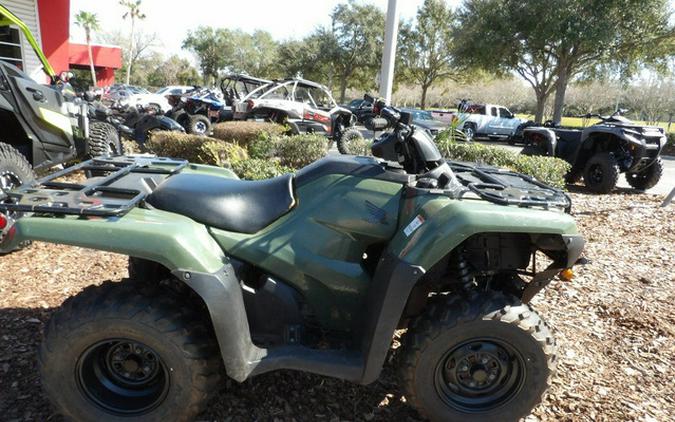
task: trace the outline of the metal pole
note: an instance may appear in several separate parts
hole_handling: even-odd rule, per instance
[[[666,197],[661,205],[661,207],[665,207],[669,205],[675,197],[675,188],[673,188],[673,189],[667,197]]]
[[[399,16],[397,4],[397,0],[389,0],[386,17],[385,34],[383,56],[380,75],[380,96],[385,99],[387,104],[391,103],[391,98],[393,86],[394,73],[397,38],[399,20]]]

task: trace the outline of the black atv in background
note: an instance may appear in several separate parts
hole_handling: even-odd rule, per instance
[[[572,165],[567,177],[568,183],[575,183],[583,177],[586,187],[595,193],[606,194],[613,190],[617,183],[620,173],[625,173],[628,184],[639,191],[651,188],[657,184],[663,172],[663,165],[660,154],[667,141],[664,129],[652,126],[640,126],[622,116],[624,110],[620,110],[609,116],[601,116],[597,114],[587,114],[579,117],[588,119],[597,117],[601,121],[584,129],[575,129],[558,127],[547,122],[544,127],[528,127],[523,130],[523,139],[525,146],[520,154],[559,157]]]

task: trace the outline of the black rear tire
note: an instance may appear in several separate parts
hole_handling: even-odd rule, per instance
[[[186,129],[187,133],[196,135],[205,136],[209,135],[211,131],[211,123],[209,118],[200,114],[189,116],[188,122],[188,126]]]
[[[651,165],[642,171],[637,173],[626,173],[626,179],[629,185],[638,190],[646,190],[655,186],[659,181],[662,176],[664,167],[661,157],[658,157]]]
[[[79,421],[191,421],[203,410],[211,394],[216,390],[221,368],[218,350],[210,324],[194,312],[196,308],[166,289],[125,281],[120,283],[108,282],[101,286],[90,286],[74,297],[68,299],[53,315],[46,329],[38,358],[44,389],[57,411],[68,419]]]
[[[361,151],[362,147],[361,142],[364,138],[361,132],[356,127],[351,127],[344,131],[337,140],[337,148],[340,153],[347,155],[352,154],[356,154],[363,155],[365,151]],[[354,146],[355,143],[358,143],[359,145],[355,150]]]
[[[24,155],[10,145],[0,142],[0,191],[11,190],[24,184],[33,182],[36,178],[34,171]],[[23,241],[15,250],[21,249],[29,245],[31,241]],[[8,213],[13,220],[18,218],[23,214],[14,212]]]
[[[467,297],[457,295],[445,297],[412,322],[404,341],[401,370],[407,400],[413,404],[423,416],[433,421],[515,421],[527,415],[541,400],[555,371],[555,341],[546,324],[529,305],[522,304],[516,297],[493,291],[472,293]]]
[[[608,152],[600,152],[591,157],[586,164],[583,175],[585,186],[594,193],[603,194],[610,193],[616,186],[619,177],[620,171],[616,160],[612,154]]]
[[[90,157],[108,156],[123,155],[123,148],[119,138],[119,134],[116,128],[112,125],[106,122],[95,121],[90,123],[88,145],[88,152]]]

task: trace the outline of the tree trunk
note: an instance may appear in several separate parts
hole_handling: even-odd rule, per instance
[[[568,69],[566,64],[560,64],[559,71],[557,77],[556,84],[556,88],[554,104],[553,122],[556,124],[561,124],[567,85],[568,85],[569,77]]]
[[[88,50],[89,59],[91,74],[93,85],[93,89],[96,89],[97,85],[96,75],[95,70],[92,50],[91,41],[89,33],[87,33],[86,38]]]
[[[342,105],[345,101],[348,78],[348,77],[344,75],[342,75],[340,79],[340,102]]]
[[[422,94],[421,99],[420,108],[424,109],[426,104],[426,99],[429,86],[430,85],[423,84],[422,87]]]
[[[536,96],[536,106],[534,119],[535,123],[540,124],[542,123],[543,119],[544,111],[547,99],[547,96],[543,96],[538,94]]]
[[[135,38],[134,40],[135,21],[132,15],[131,22],[131,33],[130,46],[129,57],[127,65],[126,85],[127,84],[128,86],[130,82],[130,77],[133,57],[134,49],[134,44]]]

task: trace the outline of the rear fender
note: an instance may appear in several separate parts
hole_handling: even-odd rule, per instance
[[[95,218],[79,218],[75,216],[52,217],[26,216],[19,218],[15,223],[13,237],[4,239],[0,247],[4,250],[11,250],[21,242],[28,240],[70,245],[124,254],[157,262],[172,271],[179,269],[204,273],[213,273],[221,268],[226,259],[217,243],[213,240],[206,227],[186,217],[158,210],[135,208],[123,217]]]
[[[536,127],[531,127],[523,129],[523,139],[525,144],[540,144],[544,146],[547,156],[555,156],[555,154],[557,143],[557,138],[555,132],[548,128]]]

